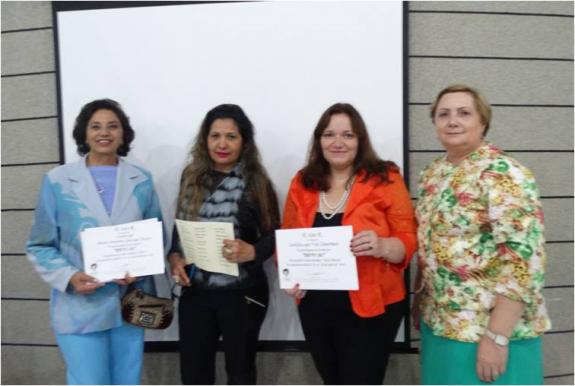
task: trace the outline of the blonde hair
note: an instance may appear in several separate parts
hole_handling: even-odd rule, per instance
[[[480,116],[482,122],[485,126],[483,137],[487,134],[489,128],[492,115],[491,107],[478,90],[463,84],[454,84],[445,88],[439,92],[431,106],[430,113],[432,121],[435,124],[435,115],[439,101],[445,95],[451,93],[462,92],[467,93],[472,96],[476,108]]]

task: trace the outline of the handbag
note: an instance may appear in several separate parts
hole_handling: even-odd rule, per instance
[[[125,321],[133,325],[145,328],[154,329],[165,329],[170,326],[174,315],[174,295],[172,290],[172,299],[159,297],[148,294],[132,285],[130,285],[127,292],[123,297],[121,302],[122,316]]]

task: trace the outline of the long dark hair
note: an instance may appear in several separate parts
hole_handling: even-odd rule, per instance
[[[358,139],[358,147],[356,156],[353,164],[353,168],[354,175],[360,171],[366,171],[363,182],[373,176],[379,176],[381,183],[389,183],[388,171],[399,171],[398,166],[394,162],[381,160],[377,155],[371,144],[366,126],[360,114],[351,104],[345,103],[336,103],[328,108],[322,115],[319,120],[314,131],[306,166],[301,171],[303,186],[309,189],[327,191],[329,187],[330,166],[324,157],[321,147],[321,136],[329,124],[332,116],[336,114],[345,114],[350,118],[352,129]]]
[[[242,172],[246,183],[246,190],[253,198],[255,203],[259,206],[260,218],[260,224],[263,230],[267,231],[272,230],[275,224],[279,223],[279,207],[275,190],[271,181],[261,162],[261,158],[254,139],[254,128],[252,123],[241,108],[234,104],[223,104],[215,107],[206,114],[191,150],[191,161],[183,171],[178,202],[178,209],[184,211],[192,218],[196,218],[209,187],[210,179],[210,174],[213,169],[214,163],[209,155],[207,140],[211,126],[216,119],[232,119],[238,127],[242,140],[242,149],[239,162],[243,164]],[[185,208],[183,206],[186,196],[186,192],[193,192]]]
[[[135,133],[130,123],[129,118],[125,113],[119,103],[111,99],[98,99],[84,105],[76,119],[73,131],[73,136],[76,142],[78,154],[83,155],[89,153],[90,148],[86,142],[86,137],[87,125],[93,114],[100,110],[109,110],[115,113],[121,123],[123,131],[123,142],[117,150],[117,154],[121,156],[126,156],[130,150],[130,145],[135,137]]]

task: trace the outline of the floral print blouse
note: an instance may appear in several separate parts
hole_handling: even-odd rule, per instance
[[[420,175],[416,213],[418,222],[419,264],[423,279],[422,318],[435,335],[466,342],[477,342],[483,334],[497,294],[525,303],[524,311],[510,339],[534,338],[551,328],[542,294],[546,256],[543,247],[543,215],[534,178],[529,170],[491,144],[485,144],[469,155],[456,166],[448,162],[445,156],[431,163]]]

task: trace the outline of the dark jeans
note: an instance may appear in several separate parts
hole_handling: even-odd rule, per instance
[[[298,309],[305,337],[316,367],[325,384],[382,384],[385,374],[391,346],[395,338],[404,313],[404,302],[387,305],[385,313],[376,317],[366,318],[359,317],[353,312],[347,291],[308,291]]]
[[[245,289],[231,290],[204,290],[191,287],[185,288],[180,299],[179,310],[180,357],[181,376],[183,384],[215,384],[215,356],[221,335],[225,357],[225,362],[228,384],[256,384],[255,359],[259,332],[266,313],[269,295],[267,283],[258,286]]]

